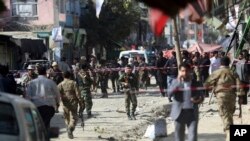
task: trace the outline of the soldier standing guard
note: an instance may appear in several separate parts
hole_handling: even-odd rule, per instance
[[[220,61],[220,68],[212,73],[208,78],[204,84],[205,87],[209,87],[214,86],[214,93],[217,99],[218,105],[219,114],[222,119],[224,128],[224,132],[226,133],[226,141],[229,141],[230,137],[229,133],[230,125],[233,125],[233,115],[235,111],[236,96],[238,95],[239,97],[239,102],[242,102],[241,98],[242,92],[243,91],[240,87],[240,81],[237,75],[236,75],[229,69],[230,59],[227,57],[222,57]],[[234,88],[236,85],[236,89]]]
[[[102,95],[100,98],[108,98],[108,91],[107,93],[108,82],[107,84],[108,80],[109,72],[106,70],[107,68],[105,60],[100,60],[100,64],[99,69],[100,71],[98,73],[98,81],[100,84]]]
[[[129,120],[136,120],[135,115],[135,113],[137,105],[137,99],[135,91],[138,89],[136,83],[137,85],[137,79],[133,73],[132,72],[132,67],[129,65],[128,64],[125,68],[125,72],[119,79],[123,87],[123,89],[125,93],[125,106],[127,115]],[[130,101],[132,104],[132,111],[130,116],[130,114]]]
[[[79,112],[79,117],[82,117],[83,112],[86,106],[86,109],[88,117],[89,119],[92,116],[91,111],[93,105],[91,91],[91,86],[93,83],[93,81],[90,76],[88,71],[89,71],[87,64],[83,64],[81,69],[78,74],[77,81],[79,86],[80,92],[80,98],[79,107],[80,105]]]
[[[78,118],[77,115],[78,102],[80,97],[80,94],[79,89],[76,83],[72,80],[70,80],[70,77],[71,75],[69,71],[67,71],[63,73],[64,79],[58,86],[58,87],[63,105],[64,114],[65,122],[67,126],[68,136],[71,139],[73,139],[73,132],[77,123]]]

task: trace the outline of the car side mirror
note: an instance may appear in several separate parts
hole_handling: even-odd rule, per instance
[[[50,127],[48,132],[49,136],[49,138],[58,138],[59,136],[59,128],[57,127]]]

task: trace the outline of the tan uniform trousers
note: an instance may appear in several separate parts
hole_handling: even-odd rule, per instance
[[[230,127],[230,125],[233,125],[233,115],[235,111],[236,95],[233,93],[217,93],[216,95],[218,104],[218,108],[219,114],[222,120],[225,134],[226,134],[226,141],[229,141],[230,139],[229,131]]]
[[[65,122],[67,126],[69,129],[73,129],[74,130],[77,123],[78,118],[77,111],[78,106],[66,107],[64,106],[63,108],[64,112],[64,116]]]

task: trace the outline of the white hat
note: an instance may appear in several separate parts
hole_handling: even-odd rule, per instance
[[[32,65],[30,65],[26,68],[29,70],[34,70],[36,68]]]
[[[52,64],[52,68],[53,67],[58,65],[57,62],[53,62]]]

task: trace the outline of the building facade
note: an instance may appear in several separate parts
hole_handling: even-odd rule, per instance
[[[8,45],[2,37],[9,37],[9,41],[15,44],[16,47],[21,47],[19,52],[22,57],[18,62],[22,62],[26,61],[25,55],[30,54],[30,59],[39,59],[46,58],[51,61],[54,60],[59,61],[62,56],[68,58],[66,59],[71,60],[75,57],[74,50],[79,47],[83,45],[84,41],[82,40],[86,40],[86,34],[85,30],[79,28],[80,8],[80,0],[5,0],[4,2],[7,8],[7,10],[0,15],[0,36],[0,54],[4,54],[3,49],[6,53],[6,48],[11,49],[6,45]],[[52,31],[59,27],[61,29],[59,34],[62,35],[62,40],[57,41],[53,40]],[[34,42],[38,43],[38,40],[42,41],[42,43],[46,50],[42,49],[36,49],[40,50],[45,52],[34,52],[34,48],[43,46],[34,46]],[[31,49],[23,49],[22,45],[25,40],[25,45],[29,44]],[[0,62],[4,64],[4,60]],[[12,62],[15,61],[12,57]],[[17,68],[13,66],[12,68]]]

